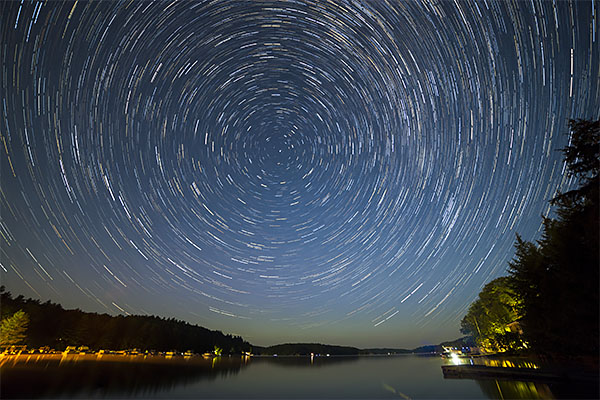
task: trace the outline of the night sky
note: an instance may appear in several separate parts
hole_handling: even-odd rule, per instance
[[[299,341],[362,346],[410,347],[458,338],[460,320],[485,283],[505,273],[517,232],[530,241],[540,236],[541,215],[552,214],[548,199],[571,186],[559,149],[568,144],[568,118],[600,118],[600,46],[597,2],[489,2],[301,1],[154,2],[53,2],[5,1],[0,5],[1,281],[12,293],[61,303],[64,307],[111,314],[147,314],[172,317],[237,335],[257,345]]]

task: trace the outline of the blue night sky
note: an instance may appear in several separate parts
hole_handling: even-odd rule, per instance
[[[598,3],[579,1],[478,2],[298,1],[124,2],[51,2],[11,1],[0,3],[1,281],[11,293],[58,302],[65,307],[110,314],[149,314],[175,318],[241,336],[258,346],[297,341],[372,347],[411,347],[458,338],[460,320],[485,283],[505,273],[517,232],[530,241],[539,237],[542,215],[552,214],[548,199],[573,184],[566,176],[560,149],[568,144],[568,118],[600,118],[600,51]]]

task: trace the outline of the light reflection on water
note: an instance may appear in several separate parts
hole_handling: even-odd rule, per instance
[[[524,357],[464,356],[456,359],[444,360],[446,365],[451,364],[462,365],[460,364],[481,365],[495,367],[541,369],[554,372],[559,375],[566,373],[576,376],[580,376],[577,381],[551,381],[537,382],[516,381],[505,378],[496,379],[483,377],[476,380],[487,398],[498,399],[552,399],[557,398],[572,399],[576,398],[589,399],[599,399],[598,372],[588,365],[570,364],[557,364],[542,360],[535,361]]]
[[[143,356],[87,355],[23,355],[0,358],[0,393],[3,398],[109,398],[113,397],[172,398],[399,398],[407,399],[430,398],[553,398],[569,392],[569,388],[541,383],[496,380],[444,379],[440,366],[450,361],[434,357],[401,356],[361,357],[220,357],[216,358]],[[473,359],[474,362],[500,366],[532,366],[528,360],[493,360]],[[470,359],[460,359],[470,364]]]
[[[552,399],[556,398],[547,384],[543,383],[497,380],[479,380],[477,381],[486,397],[494,399]]]
[[[1,363],[0,393],[2,398],[47,398],[74,397],[78,398],[103,397],[155,397],[161,393],[167,393],[178,387],[205,380],[212,380],[237,374],[245,364],[244,359],[239,357],[231,358],[176,357],[170,358],[157,356],[83,355],[27,355],[3,357]]]
[[[461,364],[482,365],[496,367],[523,368],[540,369],[540,363],[521,357],[507,357],[495,358],[479,356],[469,357],[463,356],[465,357],[457,357],[456,359],[452,358],[453,364],[459,365]]]

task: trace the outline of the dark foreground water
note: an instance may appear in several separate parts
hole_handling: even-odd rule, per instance
[[[500,399],[519,398],[591,398],[594,389],[571,383],[541,383],[494,380],[443,379],[441,365],[449,362],[436,357],[401,356],[363,357],[303,357],[252,358],[222,357],[213,359],[176,357],[172,358],[135,356],[24,356],[3,358],[0,373],[0,398],[197,398],[392,398],[413,399],[428,398],[441,399],[496,398]]]

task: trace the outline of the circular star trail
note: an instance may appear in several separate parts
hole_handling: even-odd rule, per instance
[[[600,117],[598,11],[594,2],[349,2],[293,1],[129,2],[21,2],[2,3],[1,50],[2,175],[1,186],[2,280],[10,291],[92,311],[170,316],[235,333],[262,345],[286,340],[335,342],[356,345],[413,345],[456,337],[461,317],[484,283],[505,272],[516,232],[528,240],[538,237],[542,214],[552,213],[547,200],[570,184],[558,151],[568,143],[567,119]]]

